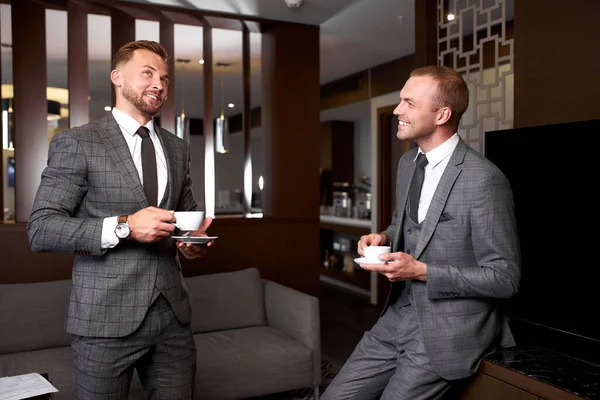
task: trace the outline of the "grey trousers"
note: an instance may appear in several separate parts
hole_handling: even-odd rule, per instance
[[[138,372],[142,386],[148,399],[168,399],[189,400],[193,399],[196,368],[196,350],[190,325],[180,323],[175,316],[169,302],[160,294],[149,309],[145,318],[140,327],[133,334],[120,338],[85,337],[72,335],[72,346],[75,362],[78,400],[127,400],[134,369]],[[118,321],[119,316],[115,314],[114,319]]]
[[[441,399],[450,387],[450,383],[439,376],[433,369],[422,342],[415,309],[412,305],[399,306],[391,305],[370,331],[366,332],[338,374],[322,395],[321,400],[370,400],[374,399],[391,400],[422,400]]]

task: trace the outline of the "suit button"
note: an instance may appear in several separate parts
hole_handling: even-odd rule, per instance
[[[409,249],[407,249],[406,252],[406,254],[411,254],[411,250]]]

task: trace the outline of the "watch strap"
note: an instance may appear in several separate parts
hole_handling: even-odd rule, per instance
[[[117,217],[117,222],[118,224],[125,223],[127,222],[128,216],[129,215],[121,215]]]

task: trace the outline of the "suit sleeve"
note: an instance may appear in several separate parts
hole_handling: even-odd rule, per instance
[[[50,146],[47,166],[42,173],[40,185],[36,194],[27,227],[30,247],[34,252],[42,252],[46,251],[67,253],[84,252],[91,255],[101,255],[101,249],[100,245],[103,219],[99,218],[88,219],[76,218],[75,215],[87,192],[87,176],[88,170],[86,157],[74,134],[65,131],[58,134],[52,139]]]
[[[464,297],[511,298],[517,293],[520,281],[520,250],[514,210],[514,204],[510,185],[505,176],[495,169],[473,179],[475,183],[469,190],[471,196],[470,213],[468,219],[470,230],[470,243],[466,243],[463,254],[472,254],[476,262],[475,266],[456,265],[440,263],[427,263],[427,293],[429,298],[448,298],[446,293],[454,293],[456,297]]]

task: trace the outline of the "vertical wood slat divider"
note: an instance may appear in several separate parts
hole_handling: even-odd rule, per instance
[[[438,52],[437,45],[437,0],[423,0],[415,2],[415,54],[414,59],[415,67],[420,67],[428,65],[437,65]]]
[[[170,82],[168,87],[167,98],[160,111],[160,126],[172,133],[175,133],[175,108],[176,100],[175,96],[176,80],[174,49],[174,24],[172,20],[167,17],[164,13],[161,13],[159,24],[160,26],[160,42],[165,48],[169,54],[169,58],[167,61],[169,72]]]
[[[135,40],[135,18],[132,16],[117,8],[111,8],[110,14],[111,22],[111,59],[119,48],[127,43]],[[116,100],[116,96],[114,87],[111,83],[112,100],[112,104],[114,107]]]
[[[245,217],[251,213],[252,190],[253,184],[252,164],[251,119],[251,82],[250,59],[250,34],[247,25],[243,23],[242,32],[242,47],[243,99],[242,122],[242,129],[244,140],[244,164],[243,200],[243,210]]]
[[[36,192],[41,179],[41,173],[47,162],[48,143],[47,98],[46,88],[47,84],[46,32],[45,9],[43,5],[33,0],[12,1],[11,8],[13,48],[13,73],[14,95],[13,103],[15,162],[15,222],[27,222]],[[36,29],[23,29],[26,25]]]
[[[300,218],[308,220],[319,221],[319,202],[320,133],[319,40],[319,26],[314,26],[279,23],[277,24],[263,24],[261,34],[261,109],[262,117],[261,124],[264,149],[264,163],[265,185],[261,194],[261,203],[264,216],[282,218]],[[319,265],[318,253],[314,265]],[[315,248],[319,246],[318,236]],[[301,60],[297,54],[302,54]]]
[[[89,71],[87,10],[83,9],[79,4],[69,0],[67,4],[68,30],[67,28],[68,40],[68,57],[67,61],[68,69],[68,82],[69,126],[74,127],[82,125],[89,122]]]
[[[205,216],[210,217],[215,217],[215,186],[215,153],[214,132],[213,117],[214,113],[213,98],[213,67],[212,28],[206,18],[202,18],[203,32],[203,57],[204,61],[203,68],[203,87],[204,91],[203,98],[204,103],[203,122],[203,128],[205,159],[204,177],[205,181]]]

